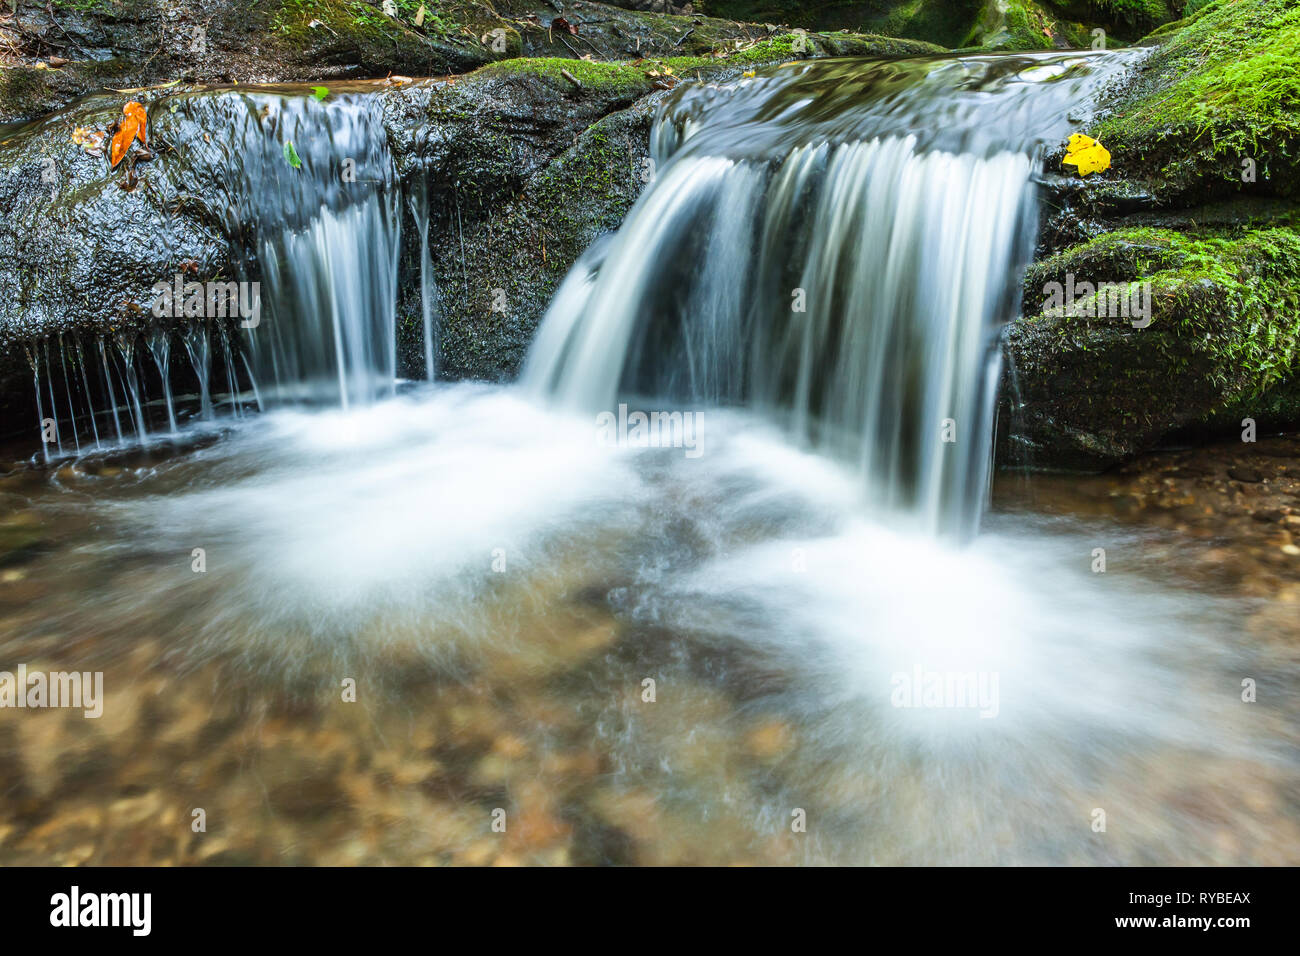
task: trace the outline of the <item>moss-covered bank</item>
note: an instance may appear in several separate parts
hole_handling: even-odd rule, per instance
[[[1174,204],[1237,193],[1269,193],[1286,196],[1300,196],[1300,7],[1291,0],[1214,0],[1162,35],[1163,41],[1133,86],[1095,133],[1109,147],[1115,160],[1111,177],[1142,180],[1163,203]]]
[[[1287,224],[1270,228],[1184,231],[1150,228],[1124,228],[1051,257],[1028,270],[1024,290],[1026,306],[1044,307],[1054,283],[1120,283],[1125,294],[1149,295],[1150,313],[1123,315],[1095,295],[1082,297],[1073,312],[1052,307],[1013,325],[1008,336],[1020,385],[1011,425],[1015,453],[1030,463],[1096,468],[1149,448],[1173,434],[1239,426],[1238,413],[1259,419],[1259,428],[1275,430],[1283,424],[1269,393],[1288,386],[1300,365],[1300,233]]]
[[[1254,418],[1261,433],[1300,426],[1300,164],[1300,9],[1285,0],[1214,0],[1186,6],[1187,16],[1150,39],[1157,47],[1131,84],[1114,98],[1109,115],[1088,131],[1111,150],[1112,167],[1085,180],[1063,174],[1051,186],[1040,261],[1025,277],[1025,318],[1008,328],[1006,343],[1011,362],[1000,438],[1003,461],[1050,467],[1100,468],[1168,441],[1202,439],[1240,431],[1242,418]],[[1150,324],[1136,328],[1128,318],[1064,314],[1044,307],[1046,286],[1069,278],[1076,283],[1115,283],[1151,294]]]

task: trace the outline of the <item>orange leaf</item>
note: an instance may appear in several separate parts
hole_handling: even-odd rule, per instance
[[[112,139],[110,153],[110,167],[115,167],[122,161],[138,131],[138,121],[132,116],[127,116],[121,122],[117,132]]]
[[[146,145],[146,138],[147,116],[145,109],[139,102],[132,101],[126,104],[123,111],[125,115],[136,120],[138,127],[136,136],[142,145]]]

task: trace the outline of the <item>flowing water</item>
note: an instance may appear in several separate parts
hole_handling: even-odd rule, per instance
[[[200,129],[229,129],[228,138],[197,137],[187,143],[179,177],[178,202],[190,191],[207,194],[207,204],[230,242],[239,274],[200,282],[194,261],[175,276],[154,276],[166,291],[138,309],[164,304],[163,321],[142,334],[137,330],[34,341],[26,352],[34,374],[40,425],[55,436],[42,444],[45,461],[80,453],[83,440],[98,451],[177,438],[179,420],[194,417],[206,422],[242,416],[245,406],[262,408],[293,404],[352,406],[391,397],[395,393],[396,359],[395,324],[400,236],[399,195],[393,161],[374,97],[342,87],[326,101],[273,87],[251,92],[196,93],[172,98],[170,109]],[[174,396],[172,354],[186,358],[198,396]],[[431,355],[436,289],[428,278],[423,283],[427,353]],[[216,182],[189,183],[186,174],[195,168],[222,170]],[[128,432],[105,427],[125,408],[131,413]]]
[[[0,661],[36,668],[105,671],[104,715],[0,711],[0,859],[7,861],[349,863],[1295,863],[1300,857],[1295,707],[1300,567],[1289,555],[1290,524],[1263,525],[1223,462],[1178,459],[1170,474],[1070,481],[1005,477],[986,513],[997,325],[1016,314],[1017,272],[1032,249],[1038,149],[1069,131],[1071,113],[1132,57],[1056,55],[878,63],[847,61],[779,68],[731,85],[682,88],[666,102],[655,133],[656,177],[618,234],[594,246],[556,294],[518,387],[413,383],[391,395],[391,355],[368,333],[389,320],[390,194],[290,224],[267,261],[369,264],[370,286],[308,289],[295,268],[268,284],[298,288],[337,350],[330,407],[274,406],[176,449],[155,445],[16,466],[0,481]],[[1300,504],[1300,467],[1284,443],[1262,489]],[[263,390],[307,344],[281,337],[253,363]]]
[[[1039,150],[1069,133],[1070,110],[1134,60],[1129,54],[1106,57],[987,57],[862,65],[834,61],[791,64],[763,76],[719,87],[682,87],[667,105],[651,143],[658,178],[616,237],[587,256],[560,291],[530,356],[524,382],[567,406],[593,411],[612,408],[628,392],[654,401],[742,404],[784,421],[793,441],[853,461],[882,513],[912,512],[922,529],[973,528],[986,491],[997,371],[997,329],[1019,312],[1017,272],[1032,253],[1037,216],[1033,180]]]

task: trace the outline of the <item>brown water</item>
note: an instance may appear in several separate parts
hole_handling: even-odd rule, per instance
[[[243,424],[216,443],[47,466],[13,463],[0,481],[0,669],[104,671],[103,717],[73,711],[0,709],[0,864],[450,864],[1121,863],[1296,864],[1300,859],[1295,680],[1300,658],[1300,439],[1159,454],[1113,475],[1094,478],[1000,475],[982,536],[962,550],[880,526],[833,467],[742,421],[732,421],[697,463],[667,452],[591,449],[583,426],[522,411],[508,392],[448,388],[351,419],[279,413]],[[1002,695],[998,716],[891,708],[889,677],[915,647],[917,662],[1000,672]],[[1107,573],[1091,573],[1092,548],[1106,548]],[[1258,702],[1241,702],[1241,678],[1257,681]],[[191,548],[206,547],[207,571],[191,571]],[[356,702],[343,700],[343,679],[357,681]],[[1106,832],[1093,830],[1095,809],[1106,810]],[[194,809],[206,812],[206,832],[193,830]],[[493,570],[495,541],[508,562]]]

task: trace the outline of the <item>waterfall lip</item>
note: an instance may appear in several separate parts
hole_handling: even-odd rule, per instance
[[[818,142],[834,143],[914,135],[919,149],[988,155],[1006,149],[1028,152],[1063,139],[1086,118],[1073,111],[1104,87],[1128,75],[1151,51],[1130,48],[1112,51],[1056,51],[1037,53],[951,55],[897,59],[835,58],[797,61],[756,71],[756,76],[720,83],[684,84],[662,102],[657,116],[655,142],[662,162],[679,149],[742,158],[778,157],[796,147]]]

